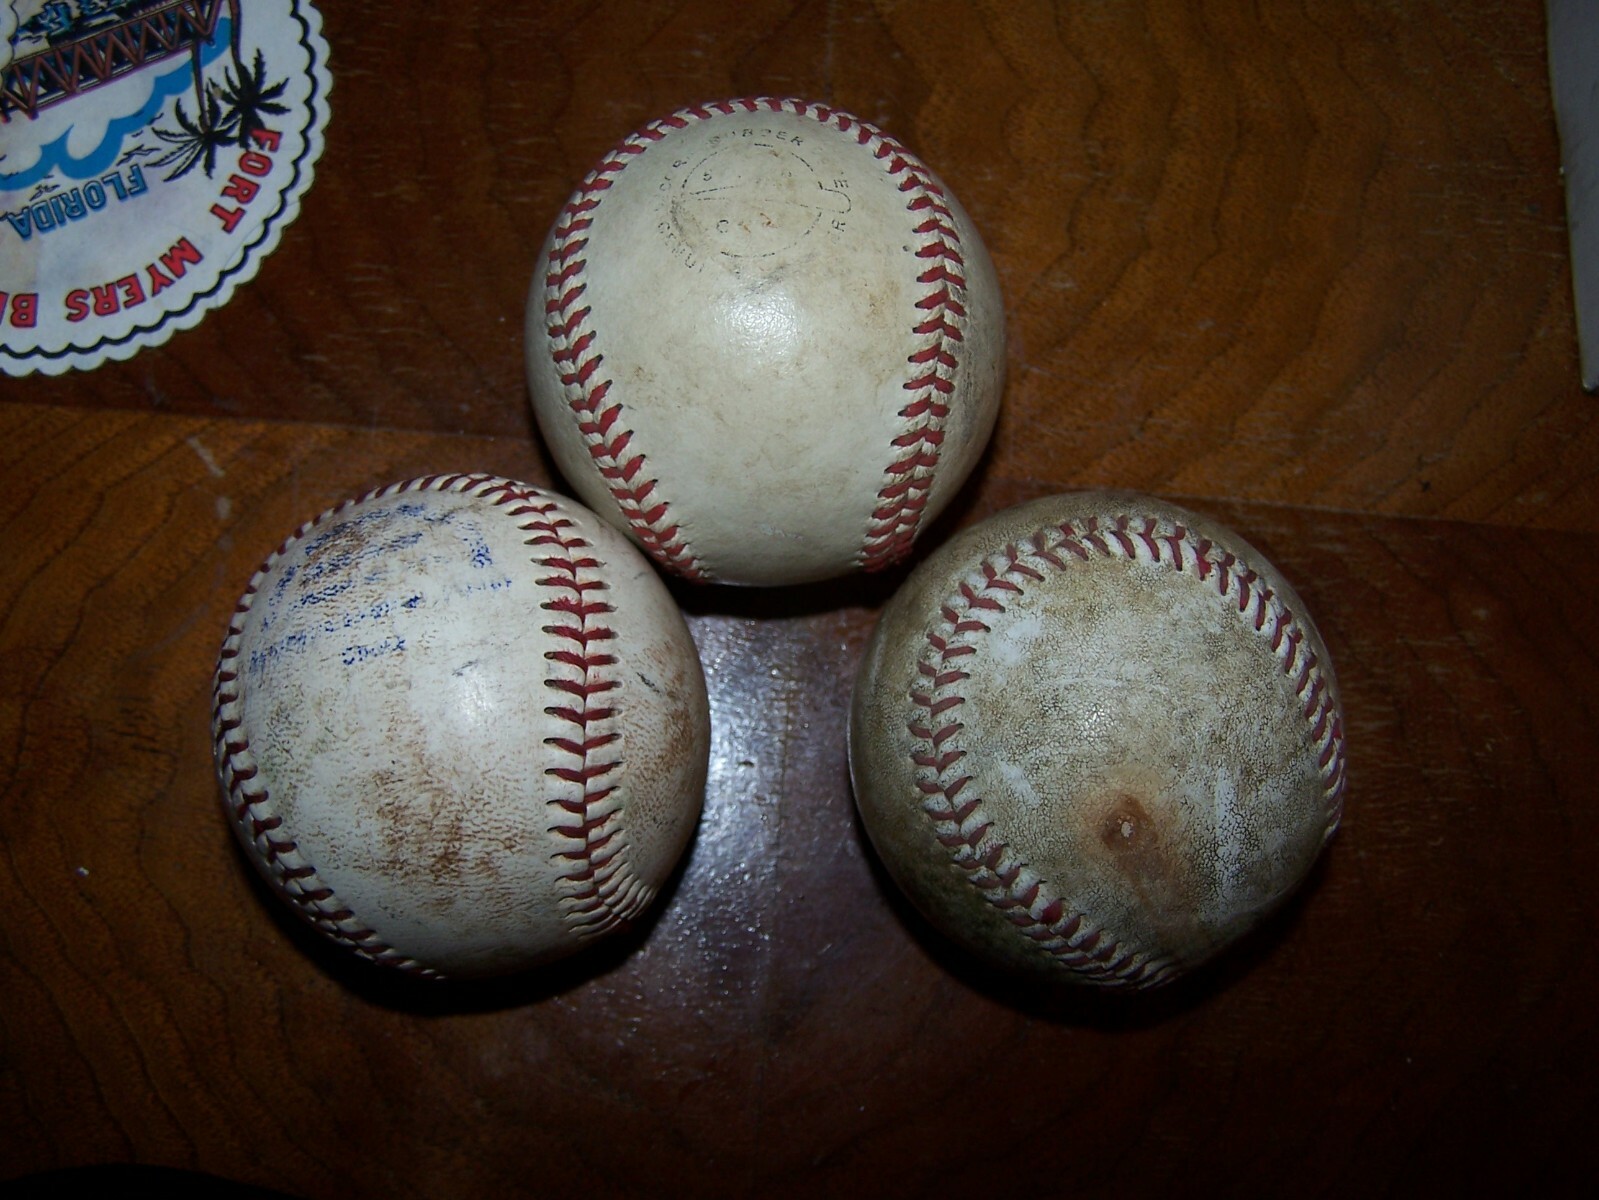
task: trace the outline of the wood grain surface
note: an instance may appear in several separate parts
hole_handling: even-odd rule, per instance
[[[327,150],[300,216],[253,282],[198,327],[121,365],[0,385],[0,1182],[92,1165],[170,1167],[299,1196],[1260,1195],[1575,1194],[1599,1166],[1599,969],[1593,865],[1599,853],[1599,564],[1585,533],[1599,496],[1599,407],[1578,388],[1564,218],[1538,2],[770,3],[424,4],[322,3],[334,79]],[[991,453],[927,542],[1013,503],[1075,486],[1156,491],[1224,519],[1258,545],[1300,589],[1336,662],[1349,720],[1346,825],[1289,910],[1209,970],[1141,1000],[1040,996],[988,975],[923,926],[876,863],[855,818],[845,756],[846,698],[875,615],[903,573],[775,592],[674,586],[707,667],[714,736],[704,818],[688,857],[643,928],[582,958],[515,980],[430,987],[345,960],[293,920],[254,879],[223,820],[210,749],[211,670],[231,611],[254,567],[297,524],[351,493],[416,474],[481,469],[563,489],[531,426],[522,375],[522,313],[532,266],[554,212],[601,153],[639,123],[693,101],[748,94],[807,95],[881,123],[937,168],[985,234],[1008,302],[1009,381]]]

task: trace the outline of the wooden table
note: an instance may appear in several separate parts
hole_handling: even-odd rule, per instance
[[[301,215],[254,281],[191,333],[91,373],[4,381],[0,428],[0,1179],[98,1163],[180,1167],[301,1196],[1055,1194],[1549,1194],[1599,1166],[1594,863],[1599,851],[1599,554],[1586,527],[1599,509],[1599,407],[1578,388],[1565,223],[1538,2],[915,4],[391,4],[322,4],[335,81],[327,147]],[[222,818],[209,745],[211,667],[230,612],[252,569],[295,524],[356,490],[421,473],[480,469],[562,487],[531,426],[521,364],[523,298],[544,231],[577,180],[620,135],[687,102],[745,94],[809,95],[882,124],[933,163],[984,231],[1008,301],[1009,381],[992,451],[935,538],[1021,499],[1091,484],[1153,490],[1222,517],[1256,542],[1299,587],[1330,645],[1348,708],[1348,809],[1342,833],[1290,910],[1212,970],[1141,1001],[1051,1000],[1013,989],[957,957],[902,904],[862,839],[845,770],[845,703],[866,635],[898,576],[776,592],[676,588],[708,669],[715,732],[703,823],[682,872],[638,935],[532,978],[430,988],[339,959],[277,906],[250,873]]]

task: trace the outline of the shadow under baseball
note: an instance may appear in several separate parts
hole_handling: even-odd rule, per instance
[[[436,978],[373,963],[336,944],[294,911],[262,878],[232,838],[235,857],[261,907],[283,936],[326,977],[376,1007],[423,1017],[439,1017],[469,1013],[483,1013],[537,1005],[602,978],[624,966],[645,943],[679,887],[698,838],[698,828],[648,909],[633,920],[564,958],[501,975],[484,977]]]
[[[1292,895],[1254,929],[1209,960],[1167,984],[1146,990],[1108,988],[1074,982],[1063,972],[1059,981],[1003,968],[972,953],[936,929],[909,900],[887,870],[870,839],[857,807],[852,804],[853,819],[875,887],[904,929],[935,964],[967,988],[1028,1017],[1060,1025],[1087,1027],[1108,1032],[1149,1028],[1180,1017],[1209,1004],[1266,963],[1292,931],[1324,880],[1329,855],[1324,852]]]

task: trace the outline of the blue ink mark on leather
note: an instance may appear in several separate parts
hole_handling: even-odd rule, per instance
[[[399,653],[406,649],[404,636],[392,635],[378,643],[370,645],[351,645],[344,648],[341,661],[347,666],[351,666]]]
[[[257,677],[275,660],[283,654],[302,651],[306,648],[310,636],[305,633],[291,633],[279,641],[263,648],[251,652],[247,664],[249,672],[253,677]]]

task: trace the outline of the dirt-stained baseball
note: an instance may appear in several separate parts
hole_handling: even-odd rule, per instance
[[[708,706],[699,660],[682,616],[649,563],[620,535],[573,501],[503,478],[455,475],[418,479],[385,487],[323,513],[290,536],[252,578],[228,630],[215,677],[214,752],[229,819],[248,856],[273,888],[323,934],[367,959],[427,974],[474,976],[509,972],[561,957],[628,923],[649,905],[689,841],[700,811],[709,749]]]
[[[1206,960],[1257,924],[1300,884],[1339,823],[1345,781],[1343,724],[1332,664],[1302,602],[1275,568],[1242,538],[1212,520],[1158,499],[1129,493],[1092,492],[1047,498],[1007,510],[959,534],[918,567],[883,612],[858,677],[849,726],[851,771],[863,823],[890,874],[933,924],[981,957],[1073,982],[1139,988],[1159,985]]]
[[[761,585],[800,583],[897,563],[973,469],[992,431],[1002,386],[1004,347],[1002,302],[992,263],[970,218],[927,165],[882,131],[838,109],[799,100],[759,98],[689,107],[643,127],[605,156],[558,215],[535,270],[527,317],[526,353],[531,397],[540,429],[562,473],[585,502],[628,534],[666,568],[692,580]]]

